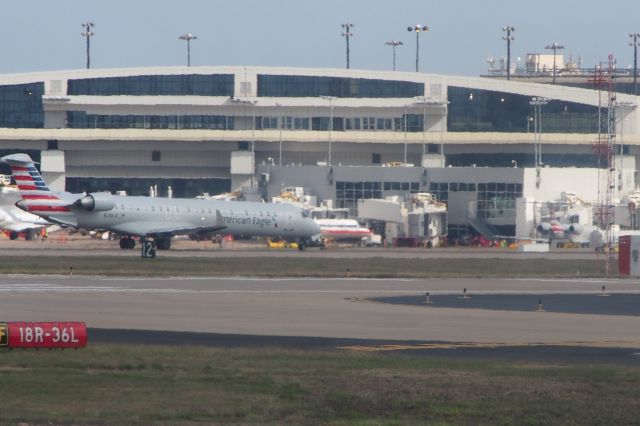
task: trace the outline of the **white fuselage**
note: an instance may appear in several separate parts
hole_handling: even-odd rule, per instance
[[[91,211],[79,206],[72,206],[69,213],[51,212],[41,212],[40,214],[53,220],[71,224],[79,228],[108,230],[123,234],[145,236],[196,233],[202,230],[222,228],[218,233],[251,236],[268,236],[288,238],[309,238],[320,233],[319,227],[298,208],[291,205],[236,201],[226,201],[130,196],[121,196],[106,194],[107,199],[113,201],[113,205],[101,210],[98,205]],[[75,194],[75,199],[82,196]],[[65,198],[69,199],[70,193]]]

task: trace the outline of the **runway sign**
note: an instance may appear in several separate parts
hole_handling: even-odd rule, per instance
[[[81,348],[86,347],[87,341],[87,332],[85,323],[81,322],[0,322],[0,347],[12,349],[15,348]]]

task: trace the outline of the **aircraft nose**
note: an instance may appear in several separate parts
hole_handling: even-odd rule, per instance
[[[311,229],[313,233],[313,235],[317,235],[321,233],[321,229],[320,227],[315,220],[311,219],[310,218],[311,225]]]

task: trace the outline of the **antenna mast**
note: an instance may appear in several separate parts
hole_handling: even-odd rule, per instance
[[[615,208],[614,204],[616,183],[616,172],[614,155],[616,146],[616,102],[615,79],[614,80],[616,62],[613,54],[609,54],[608,59],[607,74],[603,77],[601,64],[599,71],[594,77],[594,85],[598,85],[600,92],[605,85],[607,89],[607,119],[606,136],[602,131],[602,127],[599,121],[599,133],[598,138],[593,151],[599,155],[598,183],[598,212],[596,216],[598,227],[604,231],[603,247],[607,253],[605,271],[607,275],[615,258],[613,226],[615,219]],[[601,116],[600,111],[598,115],[600,121]]]

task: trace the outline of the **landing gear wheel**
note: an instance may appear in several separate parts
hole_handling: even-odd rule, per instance
[[[159,238],[155,240],[156,247],[157,249],[162,250],[169,250],[171,246],[171,239],[169,238]]]
[[[119,244],[121,249],[133,249],[135,246],[135,240],[129,237],[124,237],[126,238],[121,238]]]

